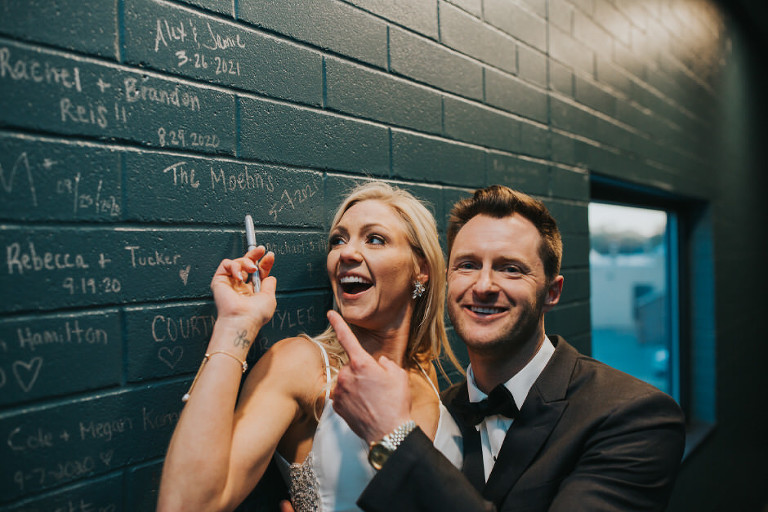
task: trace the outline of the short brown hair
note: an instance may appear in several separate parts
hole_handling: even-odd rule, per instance
[[[476,190],[472,197],[460,200],[454,206],[450,214],[447,234],[448,238],[448,254],[449,258],[456,235],[469,220],[478,215],[485,215],[496,218],[503,218],[517,213],[532,222],[540,233],[542,240],[539,251],[547,279],[551,281],[559,274],[562,257],[562,240],[556,221],[542,202],[526,194],[501,185],[493,185],[485,188]]]

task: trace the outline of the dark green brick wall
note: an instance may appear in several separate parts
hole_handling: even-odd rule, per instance
[[[242,217],[249,212],[256,219],[259,241],[278,253],[279,309],[253,346],[251,361],[281,337],[322,330],[328,301],[324,257],[325,232],[336,205],[349,187],[365,179],[384,178],[407,188],[429,203],[443,232],[451,205],[477,187],[501,182],[543,199],[558,219],[565,239],[563,302],[548,316],[548,329],[590,352],[588,207],[591,175],[607,176],[708,204],[711,223],[694,235],[714,248],[714,261],[701,267],[694,290],[714,295],[705,278],[723,265],[759,269],[761,251],[741,241],[758,229],[766,174],[751,151],[766,131],[750,108],[765,105],[761,87],[748,88],[751,42],[713,0],[415,0],[403,3],[380,0],[116,0],[0,0],[0,349],[0,510],[150,510],[154,503],[163,453],[181,406],[179,398],[197,368],[216,316],[207,285],[218,260],[243,252]],[[764,351],[743,328],[762,303],[739,309],[732,305],[746,300],[725,271],[716,278],[718,297],[710,307],[724,329],[698,332],[697,359],[742,346],[717,367],[718,392],[730,411],[717,434],[686,461],[672,509],[688,511],[687,497],[701,510],[727,509],[708,471],[735,449],[749,462],[718,474],[751,505],[766,494],[754,485],[760,453],[731,440],[750,438],[741,426],[748,402],[739,393],[748,378],[767,384],[753,361]],[[712,415],[712,404],[694,404]]]

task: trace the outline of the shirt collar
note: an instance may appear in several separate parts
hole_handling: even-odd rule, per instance
[[[555,350],[554,346],[545,334],[545,338],[539,350],[534,356],[520,371],[507,381],[504,384],[511,393],[518,408],[521,408],[533,384],[544,369]],[[475,383],[474,374],[470,363],[467,369],[467,382],[469,402],[479,402],[488,396],[480,390]]]

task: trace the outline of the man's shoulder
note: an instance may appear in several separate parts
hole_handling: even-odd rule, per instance
[[[459,393],[466,389],[466,378],[463,378],[461,381],[454,383],[449,387],[440,393],[442,403],[450,403],[457,395]]]
[[[670,397],[651,384],[589,356],[582,354],[559,337],[555,337],[557,341],[556,349],[560,354],[560,363],[565,362],[570,373],[568,394],[572,396],[585,393],[592,397],[597,396],[605,397],[608,401],[632,399],[645,396],[652,397]],[[541,376],[546,378],[544,372]]]

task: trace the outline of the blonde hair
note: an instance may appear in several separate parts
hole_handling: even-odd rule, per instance
[[[424,205],[410,193],[382,181],[373,181],[359,185],[352,190],[340,205],[334,217],[329,231],[333,231],[346,211],[359,202],[370,200],[380,201],[391,207],[401,218],[405,227],[405,233],[413,252],[414,269],[418,268],[418,259],[423,258],[429,270],[429,279],[425,286],[425,292],[421,297],[416,298],[405,357],[406,365],[411,361],[419,363],[435,362],[443,375],[448,378],[439,359],[442,353],[461,372],[460,365],[448,342],[444,321],[446,275],[444,255],[440,246],[434,217]],[[329,326],[326,330],[312,339],[323,344],[331,358],[337,361],[337,365],[331,364],[337,369],[348,362],[348,356],[338,341],[335,331]]]

